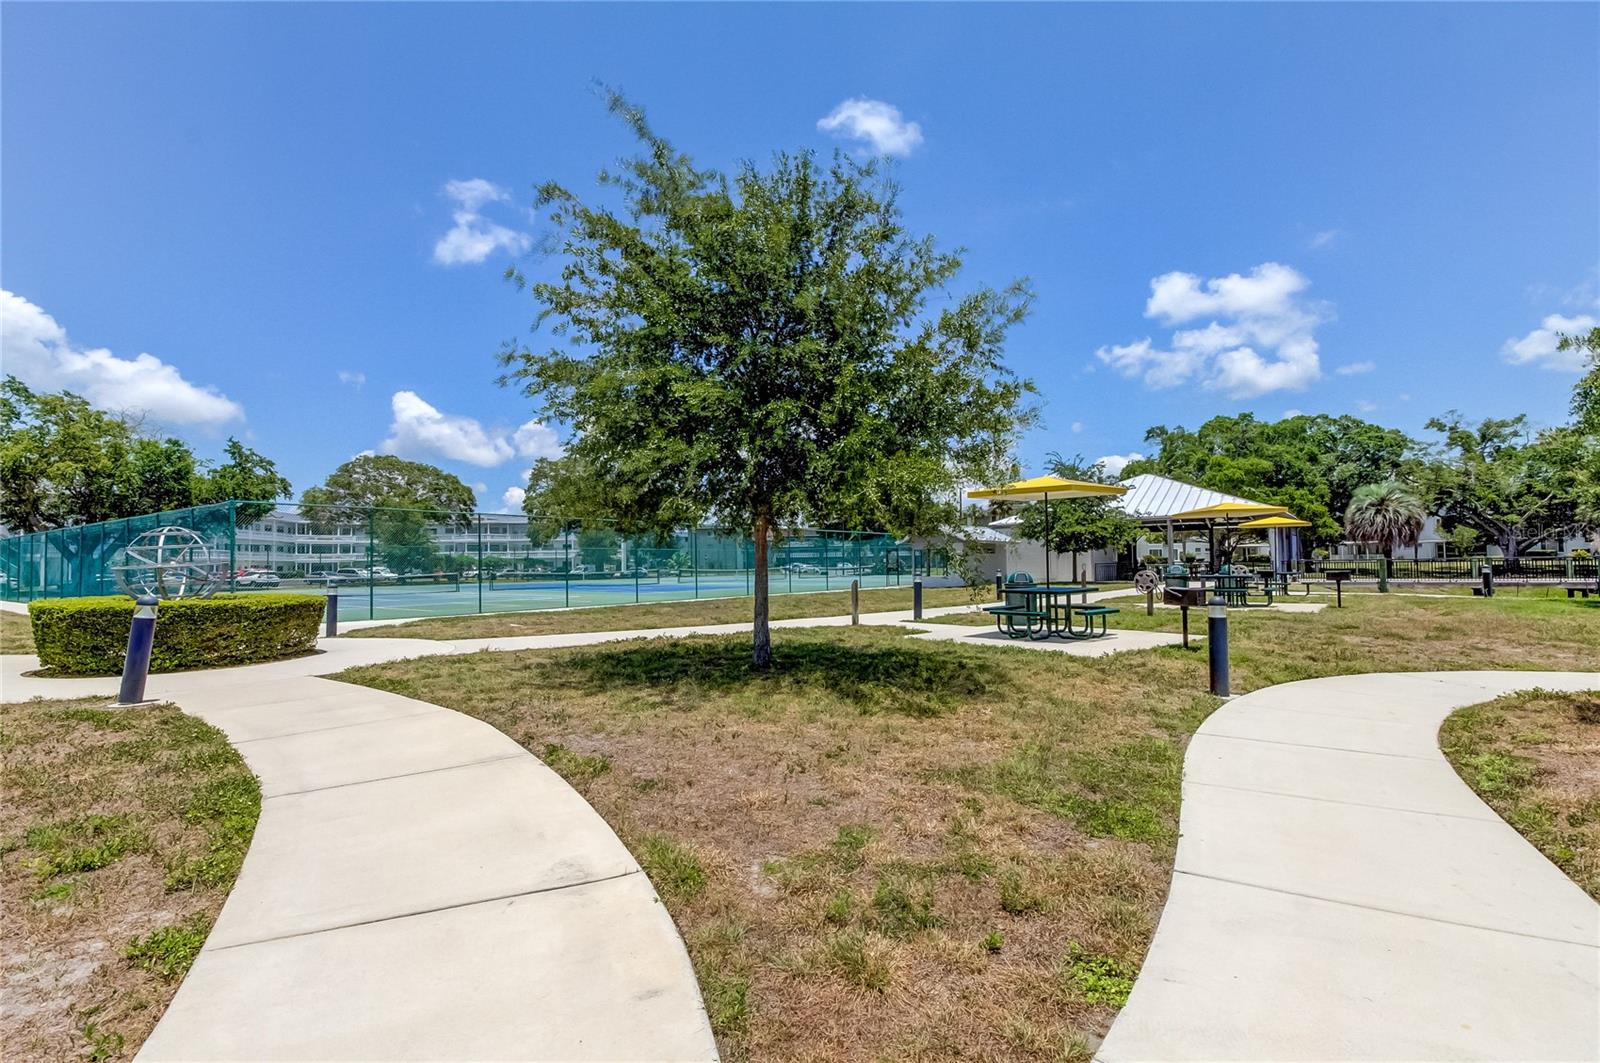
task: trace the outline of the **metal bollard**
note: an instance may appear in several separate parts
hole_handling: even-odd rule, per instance
[[[923,582],[921,578],[915,578],[913,584],[913,611],[915,620],[921,620],[923,617]]]
[[[1491,564],[1486,560],[1483,564],[1481,569],[1482,589],[1483,596],[1487,598],[1493,596],[1494,592],[1494,576]]]
[[[850,587],[851,619],[852,625],[859,625],[859,603],[860,579],[852,579]]]
[[[337,636],[338,612],[338,593],[336,583],[330,578],[327,588],[325,611],[325,636],[331,638]]]
[[[1004,575],[998,572],[995,576],[995,592],[997,601],[1004,601]]]
[[[134,706],[143,702],[151,657],[158,599],[149,595],[136,598],[136,606],[131,625],[117,706]]]
[[[1223,697],[1230,697],[1230,686],[1228,648],[1228,622],[1226,601],[1215,596],[1208,604],[1208,644],[1211,693]]]

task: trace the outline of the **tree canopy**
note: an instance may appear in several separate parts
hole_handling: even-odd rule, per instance
[[[457,477],[433,465],[405,460],[395,456],[365,454],[347,461],[332,472],[322,485],[306,490],[301,505],[318,512],[316,519],[327,521],[363,520],[368,511],[377,508],[402,509],[424,513],[430,521],[455,524],[468,524],[477,504],[472,489]]]
[[[1394,545],[1410,546],[1415,544],[1426,520],[1426,512],[1422,502],[1406,485],[1390,481],[1367,485],[1357,489],[1344,515],[1346,535],[1357,542],[1378,544],[1385,556],[1391,556]]]
[[[502,352],[507,377],[571,433],[565,457],[536,466],[527,509],[614,518],[625,532],[714,522],[747,530],[758,544],[800,525],[878,526],[904,533],[948,517],[932,500],[958,497],[962,480],[991,482],[1010,471],[1010,450],[1032,386],[1009,371],[1001,358],[1006,332],[1026,314],[1032,296],[1024,283],[953,293],[962,258],[903,227],[894,185],[877,162],[859,162],[840,154],[824,165],[810,152],[778,153],[766,168],[747,162],[730,175],[700,167],[653,131],[638,108],[612,93],[609,108],[632,128],[641,152],[600,177],[601,188],[621,200],[617,208],[586,202],[558,183],[542,185],[538,198],[558,233],[564,262],[558,278],[531,282],[514,268],[511,279],[531,292],[555,344],[543,351],[513,345]],[[754,664],[768,665],[766,549],[756,550]]]
[[[288,495],[291,486],[270,460],[231,438],[226,443],[227,462],[214,468],[196,458],[190,446],[180,439],[149,436],[137,420],[94,408],[86,399],[70,392],[35,392],[14,376],[7,376],[0,386],[0,522],[21,533],[69,525],[111,520],[237,498],[271,500]],[[257,518],[258,507],[241,507],[236,519],[242,524]]]
[[[1591,524],[1582,511],[1584,444],[1583,434],[1568,428],[1533,434],[1524,415],[1504,419],[1488,418],[1473,424],[1454,412],[1427,421],[1427,427],[1441,436],[1432,449],[1433,459],[1417,468],[1418,482],[1434,510],[1454,524],[1476,530],[1499,547],[1507,558],[1514,558],[1529,546],[1548,537],[1560,539],[1586,529]]]

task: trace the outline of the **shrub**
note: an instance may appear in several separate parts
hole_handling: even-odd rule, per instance
[[[248,593],[163,602],[158,609],[151,664],[152,672],[239,665],[308,653],[313,651],[325,601],[321,595]],[[65,675],[116,675],[122,667],[135,602],[123,596],[37,600],[28,605],[40,663],[55,673]]]

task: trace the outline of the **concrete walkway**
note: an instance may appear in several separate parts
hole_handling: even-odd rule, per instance
[[[1527,688],[1600,689],[1600,673],[1448,672],[1349,676],[1290,683],[1243,695],[1219,710],[1200,728],[1186,755],[1179,843],[1171,892],[1142,973],[1096,1058],[1111,1063],[1135,1060],[1594,1060],[1600,1057],[1600,907],[1467,789],[1437,748],[1437,726],[1456,708]]]

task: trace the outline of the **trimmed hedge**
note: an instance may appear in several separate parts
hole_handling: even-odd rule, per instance
[[[233,593],[198,599],[164,601],[158,607],[150,671],[159,672],[238,665],[306,654],[314,650],[324,607],[323,595],[278,593]],[[54,675],[113,675],[121,673],[135,603],[128,597],[86,597],[38,600],[28,604],[34,638],[40,662]]]

